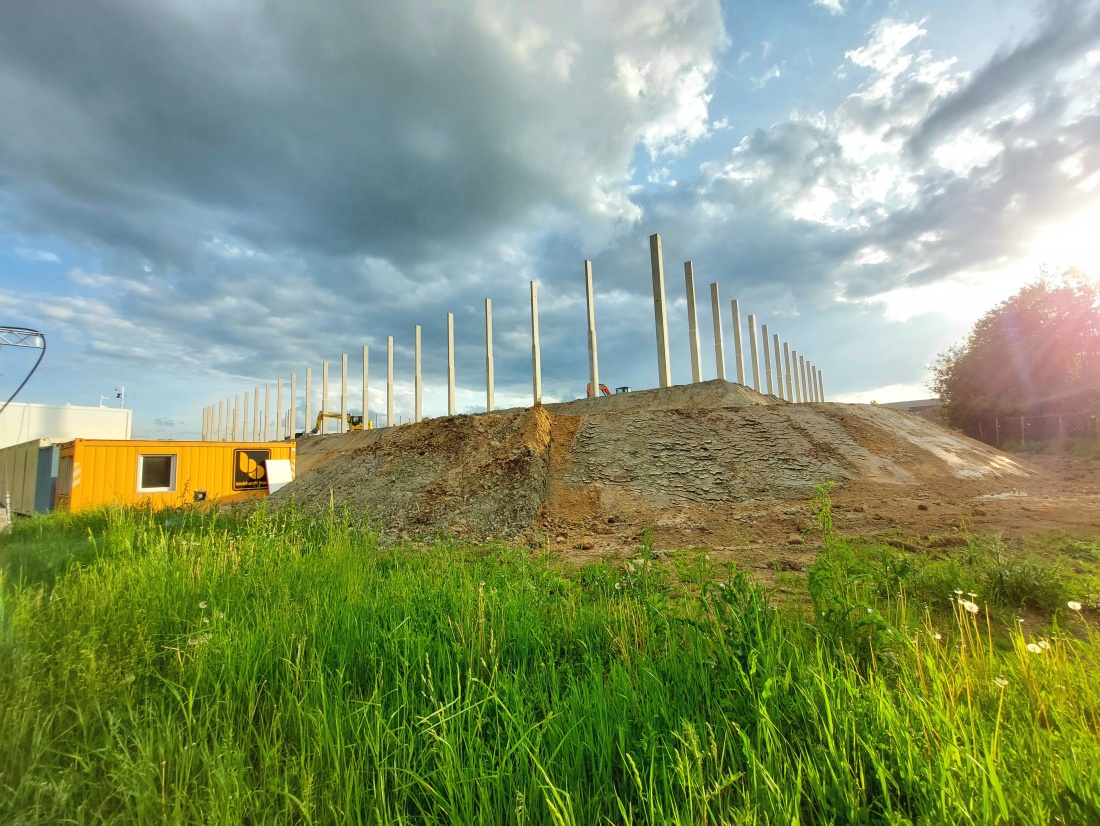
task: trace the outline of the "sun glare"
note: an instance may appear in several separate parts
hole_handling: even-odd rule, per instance
[[[1097,232],[1100,227],[1100,199],[1092,205],[1071,218],[1045,229],[1038,234],[1030,250],[1030,258],[1040,265],[1046,264],[1058,269],[1076,267],[1082,270],[1095,280],[1100,280],[1100,237]]]

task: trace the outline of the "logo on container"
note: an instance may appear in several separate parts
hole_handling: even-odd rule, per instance
[[[270,450],[236,449],[234,453],[234,464],[233,487],[234,491],[263,489],[266,485],[266,462],[270,457]]]

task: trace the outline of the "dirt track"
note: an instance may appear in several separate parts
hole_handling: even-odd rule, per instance
[[[1055,528],[1082,535],[1100,531],[1100,484],[1094,463],[1024,462],[908,414],[876,406],[840,404],[785,404],[724,381],[558,405],[429,420],[418,424],[299,441],[298,479],[274,497],[277,502],[291,498],[310,507],[327,507],[330,500],[368,513],[392,535],[447,534],[472,541],[493,536],[548,544],[581,559],[631,551],[649,527],[659,548],[704,546],[757,566],[799,567],[813,548],[813,535],[803,544],[803,532],[812,525],[810,502],[816,485],[833,479],[834,519],[839,530],[857,535],[896,531],[907,536],[948,535],[964,524],[975,530],[1014,534]]]

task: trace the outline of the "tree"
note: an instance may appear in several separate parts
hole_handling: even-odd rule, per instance
[[[940,397],[948,423],[966,429],[981,418],[992,416],[1025,416],[1096,411],[1100,406],[1100,289],[1079,272],[1070,271],[1057,275],[1046,274],[985,314],[976,324],[966,340],[940,355],[933,367],[932,390]]]

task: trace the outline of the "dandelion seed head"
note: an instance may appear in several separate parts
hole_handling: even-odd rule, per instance
[[[1008,680],[1002,675],[995,678],[994,681],[999,687],[1003,688],[1008,685]]]
[[[201,601],[198,605],[198,606],[201,610],[205,610],[207,608],[207,604],[205,601]]]
[[[937,641],[943,640],[942,639],[942,634],[938,632],[934,632],[933,635],[933,639]]]
[[[616,582],[614,586],[616,590],[621,590],[622,584],[621,586],[621,582]]]
[[[964,609],[972,614],[977,614],[980,610],[979,606],[975,603],[970,601],[966,601],[962,603]]]
[[[973,592],[968,592],[968,596],[972,599],[973,599],[977,597],[977,593]]]
[[[1038,644],[1043,650],[1050,650],[1050,645],[1047,640],[1040,640]]]
[[[961,596],[964,592],[960,589],[956,588],[955,590],[954,588],[954,593],[958,596],[962,597]]]
[[[1030,643],[1026,646],[1028,651],[1034,654],[1038,654],[1042,653],[1043,649],[1039,645],[1035,643]]]
[[[1067,602],[1067,606],[1072,610],[1080,612],[1082,608],[1082,604],[1077,601],[1071,600]]]

